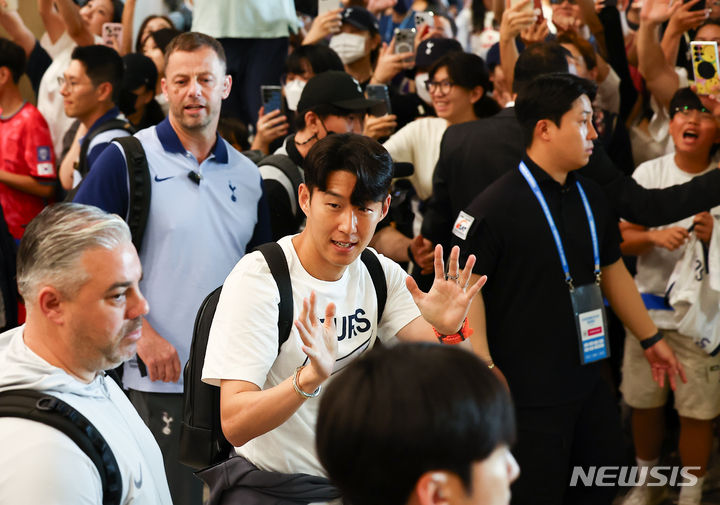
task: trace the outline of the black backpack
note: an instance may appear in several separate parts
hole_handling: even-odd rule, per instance
[[[305,219],[305,215],[300,208],[298,200],[298,187],[304,182],[304,178],[297,165],[288,155],[280,154],[274,154],[265,157],[256,162],[258,167],[267,166],[271,166],[280,170],[287,178],[290,182],[292,187],[293,193],[288,195],[290,201],[295,203],[295,213],[293,225],[297,230]],[[273,203],[269,202],[270,206]]]
[[[200,306],[195,322],[189,358],[184,368],[183,419],[180,430],[180,443],[179,458],[180,462],[195,469],[201,469],[223,461],[230,453],[232,446],[223,435],[220,419],[220,388],[203,383],[201,379],[209,333],[222,287],[220,286],[207,296]],[[278,352],[289,336],[293,321],[293,309],[292,286],[286,257],[280,245],[273,241],[262,245],[257,248],[263,255],[280,292],[278,327]],[[368,270],[375,288],[378,306],[377,322],[381,321],[387,298],[387,287],[383,269],[376,254],[366,249],[361,253],[361,259]]]
[[[128,121],[116,118],[109,120],[88,132],[83,139],[77,164],[75,168],[79,171],[83,178],[86,176],[90,168],[87,163],[87,156],[90,144],[96,135],[110,130],[119,129],[126,130],[131,137],[135,133],[135,129]]]
[[[69,437],[91,460],[97,469],[101,479],[103,494],[103,505],[119,505],[122,495],[122,478],[120,469],[112,451],[103,437],[91,422],[70,405],[52,395],[33,390],[19,389],[0,392],[0,417],[13,417],[22,418],[42,423],[57,429]]]

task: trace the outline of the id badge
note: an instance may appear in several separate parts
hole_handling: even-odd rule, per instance
[[[588,364],[609,357],[610,353],[607,334],[607,323],[602,296],[600,288],[595,282],[577,287],[570,294],[578,336],[581,364]]]

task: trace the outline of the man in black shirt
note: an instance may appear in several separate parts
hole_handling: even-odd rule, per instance
[[[422,229],[422,235],[433,242],[447,246],[451,241],[451,230],[459,212],[490,184],[503,174],[516,168],[524,152],[522,131],[514,116],[513,108],[508,108],[492,117],[452,126],[444,134],[439,158],[433,178],[433,193],[426,207]],[[712,171],[685,184],[662,189],[645,189],[617,168],[600,146],[596,146],[586,165],[580,170],[581,174],[600,185],[615,212],[626,220],[646,226],[656,226],[673,222],[706,210],[720,204],[720,171]],[[543,72],[568,72],[566,56],[570,54],[557,43],[547,42],[530,46],[522,52],[516,64],[513,86],[514,93],[521,93],[522,88]]]
[[[505,376],[517,408],[518,436],[516,455],[523,472],[513,489],[513,504],[611,503],[617,487],[568,487],[573,465],[581,466],[586,473],[591,466],[621,464],[622,437],[615,400],[606,383],[600,378],[598,361],[609,354],[603,304],[603,294],[622,321],[641,340],[655,379],[662,383],[667,378],[674,389],[677,374],[684,380],[684,372],[648,315],[632,279],[620,258],[618,222],[599,185],[573,172],[588,163],[597,135],[591,123],[594,84],[569,74],[552,74],[540,77],[525,88],[516,105],[517,118],[528,146],[520,164],[496,181],[461,213],[453,232],[465,258],[474,253],[478,257],[473,271],[489,276],[483,295],[476,298],[470,312],[470,324],[478,334],[472,338],[475,350]]]

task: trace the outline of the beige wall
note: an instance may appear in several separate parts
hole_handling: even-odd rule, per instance
[[[19,0],[19,13],[30,30],[39,38],[42,34],[44,30],[37,8],[37,0]],[[34,103],[36,102],[28,77],[24,76],[21,81],[21,89],[23,96],[25,99]],[[0,28],[0,34],[6,37],[7,35],[5,31]]]

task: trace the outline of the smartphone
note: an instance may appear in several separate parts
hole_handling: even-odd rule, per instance
[[[366,88],[366,96],[368,99],[381,100],[383,102],[372,107],[369,112],[372,116],[379,117],[391,113],[391,108],[388,87],[384,84],[369,84]]]
[[[416,31],[415,28],[403,29],[395,28],[395,42],[394,51],[396,54],[401,53],[415,53],[414,47],[415,35]]]
[[[18,9],[18,0],[5,0],[6,4],[7,4],[6,7],[0,7],[0,10],[4,10],[8,12],[15,11],[19,10]],[[0,6],[2,5],[0,2]]]
[[[282,113],[283,106],[282,87],[275,85],[261,85],[261,92],[262,104],[264,108],[264,114],[267,114],[275,110],[280,110]]]
[[[704,11],[706,8],[706,0],[700,0],[697,4],[693,5],[689,10],[692,11]],[[684,3],[686,3],[691,0],[684,0]]]
[[[108,22],[103,24],[101,29],[103,44],[108,46],[113,47],[113,41],[116,40],[119,48],[122,46],[123,34],[123,25],[120,23],[112,23]]]
[[[341,0],[318,0],[317,5],[318,16],[319,16],[333,10],[337,9],[341,7]]]
[[[430,28],[434,27],[434,13],[429,11],[420,12],[415,12],[415,27],[417,28],[423,24],[427,24]]]
[[[533,0],[522,10],[529,12],[534,12],[536,15],[536,23],[540,24],[545,21],[542,8],[542,0]],[[507,0],[506,8],[510,8],[524,0]]]
[[[692,63],[695,84],[699,95],[708,95],[718,91],[720,84],[720,79],[718,75],[718,53],[717,42],[691,41]]]

